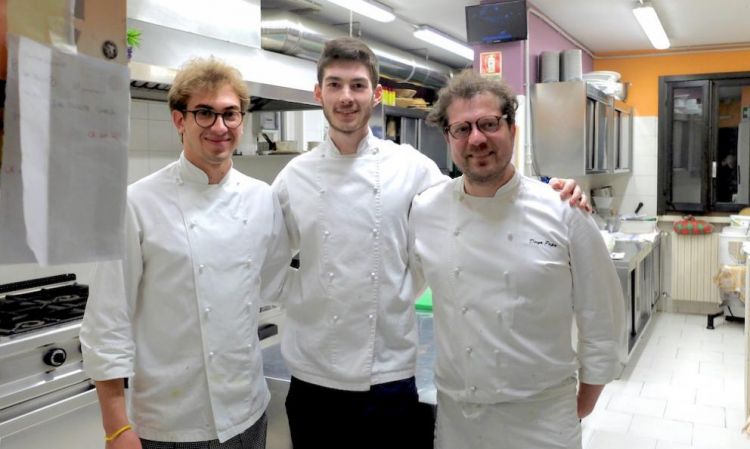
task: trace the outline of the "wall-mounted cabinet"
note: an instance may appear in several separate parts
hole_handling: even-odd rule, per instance
[[[537,83],[532,90],[532,113],[533,125],[532,132],[534,160],[541,175],[568,177],[577,177],[592,174],[605,174],[626,172],[630,170],[632,155],[632,114],[630,109],[623,107],[615,107],[614,99],[582,81],[567,81],[569,82]]]
[[[448,145],[442,133],[438,128],[430,126],[426,123],[427,112],[419,109],[411,109],[379,105],[375,109],[371,118],[370,123],[373,132],[377,137],[411,145],[432,159],[445,174],[451,173],[452,168]]]

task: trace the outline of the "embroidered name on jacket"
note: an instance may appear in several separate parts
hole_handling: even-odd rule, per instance
[[[537,240],[533,238],[529,238],[529,244],[539,246],[551,247],[554,248],[558,247],[558,244],[555,243],[548,240]]]

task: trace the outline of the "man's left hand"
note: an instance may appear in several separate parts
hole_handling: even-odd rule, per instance
[[[565,179],[551,178],[549,184],[554,190],[559,191],[562,200],[569,200],[570,206],[576,206],[588,212],[592,212],[592,208],[585,193],[583,193],[580,187],[573,178]]]

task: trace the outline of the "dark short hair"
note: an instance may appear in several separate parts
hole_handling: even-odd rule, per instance
[[[378,84],[379,78],[379,63],[374,53],[364,42],[359,39],[348,37],[339,37],[327,41],[317,64],[317,75],[318,83],[322,84],[325,69],[329,67],[330,65],[340,61],[349,62],[357,62],[363,64],[369,72],[371,84],[373,88]]]
[[[502,79],[486,78],[471,70],[464,70],[450,80],[448,84],[439,91],[437,101],[432,108],[426,119],[429,124],[443,129],[448,125],[447,108],[457,99],[470,99],[481,93],[489,93],[497,97],[500,102],[501,113],[507,116],[507,124],[512,125],[515,121],[515,114],[518,104],[516,97],[509,85]]]
[[[214,57],[191,59],[185,63],[175,77],[168,94],[168,103],[171,110],[181,111],[186,109],[191,96],[201,92],[216,92],[225,85],[230,85],[239,98],[241,111],[247,110],[250,101],[249,90],[239,70]]]

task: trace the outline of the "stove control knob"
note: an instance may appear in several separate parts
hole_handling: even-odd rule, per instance
[[[58,367],[64,364],[67,358],[67,354],[65,350],[61,348],[52,348],[44,355],[43,360],[45,364],[54,367]]]

